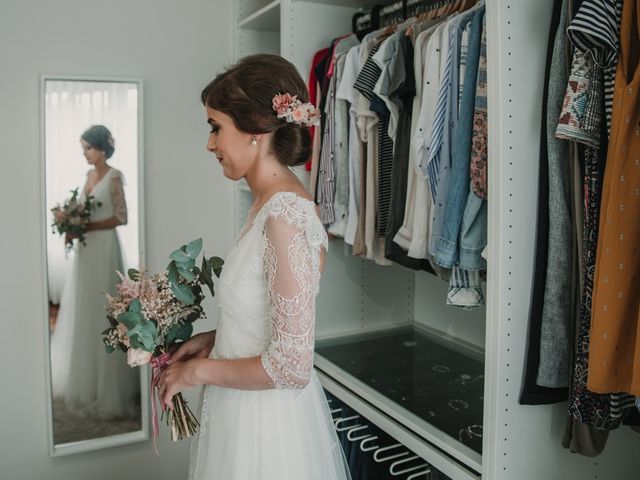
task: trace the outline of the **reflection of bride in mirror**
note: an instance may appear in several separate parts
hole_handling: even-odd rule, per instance
[[[137,370],[130,368],[118,353],[107,354],[103,345],[101,333],[108,325],[105,314],[105,292],[113,293],[114,287],[119,281],[116,271],[123,271],[123,262],[116,227],[127,223],[127,212],[121,172],[106,163],[114,152],[114,140],[109,130],[101,125],[94,125],[83,133],[80,140],[87,163],[93,167],[88,173],[81,197],[82,202],[89,194],[95,198],[96,208],[87,227],[86,246],[76,241],[75,252],[64,287],[55,328],[51,340],[52,383],[54,396],[75,409],[85,409],[92,414],[102,417],[120,417],[133,416],[139,414],[139,375]]]

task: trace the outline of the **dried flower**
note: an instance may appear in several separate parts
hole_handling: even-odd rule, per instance
[[[152,356],[152,352],[148,352],[141,349],[137,349],[129,348],[127,352],[127,362],[131,367],[135,367],[144,365],[149,363]]]

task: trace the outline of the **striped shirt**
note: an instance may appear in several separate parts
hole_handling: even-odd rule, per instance
[[[393,142],[388,134],[389,112],[382,100],[374,94],[374,88],[382,72],[381,68],[372,58],[380,47],[381,42],[374,45],[357,78],[354,86],[365,98],[371,102],[371,110],[378,115],[378,153],[377,187],[376,212],[376,235],[385,236],[388,221],[391,192],[391,177],[393,154]]]
[[[319,206],[319,215],[320,219],[324,225],[328,225],[334,222],[335,218],[334,204],[333,204],[335,193],[335,176],[334,153],[335,144],[334,137],[334,125],[335,91],[336,87],[335,76],[332,76],[330,81],[325,108],[325,123],[319,167],[317,193],[317,202]]]
[[[622,5],[622,0],[601,1],[597,0],[583,0],[575,16],[567,29],[567,35],[577,50],[591,53],[596,64],[603,69],[604,77],[604,96],[607,125],[608,131],[610,129],[615,73],[618,56],[619,44],[619,34]]]

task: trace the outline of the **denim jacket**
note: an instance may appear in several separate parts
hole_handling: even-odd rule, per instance
[[[458,264],[462,267],[471,270],[484,268],[484,261],[480,254],[486,242],[486,223],[480,218],[486,210],[486,206],[481,199],[475,200],[475,196],[470,189],[470,162],[474,107],[481,34],[484,8],[480,8],[472,12],[466,65],[464,73],[464,85],[459,108],[458,122],[453,127],[451,134],[451,166],[449,174],[449,182],[441,228],[433,232],[432,243],[435,262],[444,267],[451,267]],[[459,244],[458,239],[463,230],[465,242]]]

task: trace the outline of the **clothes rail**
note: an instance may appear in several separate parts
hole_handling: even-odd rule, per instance
[[[378,5],[372,8],[371,12],[357,12],[352,19],[352,30],[354,33],[367,29],[371,30],[401,22],[411,17],[425,12],[443,7],[455,0],[403,0],[386,5]]]
[[[332,399],[327,399],[333,418],[334,428],[339,432],[346,432],[346,437],[348,441],[355,443],[363,454],[372,454],[374,462],[378,464],[388,464],[388,471],[391,478],[400,478],[406,480],[431,479],[431,465],[423,460],[421,456],[415,454],[400,443],[393,443],[386,445],[381,445],[376,441],[380,438],[372,432],[370,424],[365,418],[358,414],[345,413],[342,407],[331,409]]]

